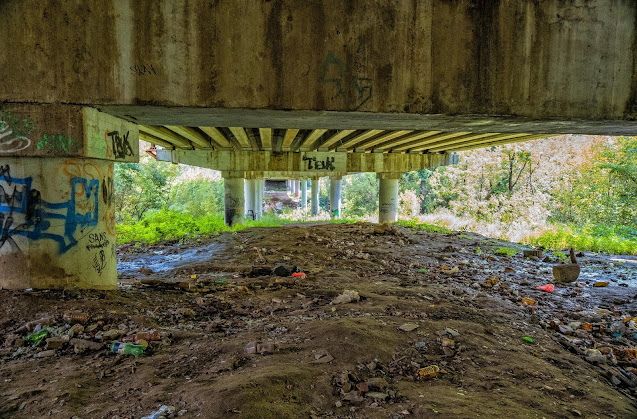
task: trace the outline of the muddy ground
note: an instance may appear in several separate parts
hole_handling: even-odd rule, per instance
[[[635,258],[612,258],[586,254],[582,258],[581,284],[557,285],[553,293],[534,288],[552,282],[552,263],[524,259],[518,246],[467,233],[442,234],[397,227],[383,232],[373,224],[324,225],[250,229],[185,243],[166,243],[150,247],[120,247],[120,289],[116,291],[0,291],[2,347],[0,354],[0,417],[139,418],[167,405],[182,417],[298,418],[507,417],[512,418],[637,417],[636,390],[635,328],[630,320],[637,315]],[[111,342],[154,330],[160,331],[160,340],[151,341],[143,357],[116,355],[107,348]],[[275,276],[269,271],[279,263],[295,264],[307,277]],[[25,336],[43,326],[49,334],[36,345],[24,342]],[[512,257],[502,253],[502,246],[518,250]],[[607,287],[592,286],[599,281],[608,281]],[[429,378],[426,367],[439,375]]]

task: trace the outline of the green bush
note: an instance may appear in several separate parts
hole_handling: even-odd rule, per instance
[[[580,227],[563,225],[556,227],[553,231],[548,231],[539,236],[528,240],[528,244],[539,245],[547,249],[556,250],[566,249],[572,247],[578,251],[588,251],[613,254],[624,254],[637,255],[637,230],[631,227],[621,226],[587,225]]]

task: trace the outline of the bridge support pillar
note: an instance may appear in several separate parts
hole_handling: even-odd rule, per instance
[[[91,108],[84,108],[77,105],[9,103],[0,108],[0,288],[13,289],[46,289],[65,288],[116,289],[117,278],[114,194],[114,162],[137,162],[139,158],[137,126]]]
[[[400,173],[378,173],[377,177],[379,180],[379,223],[387,222],[390,223],[396,222],[398,218],[398,192],[399,180],[403,175]]]
[[[245,203],[245,187],[244,172],[223,172],[224,182],[224,218],[226,225],[231,226],[244,221]]]
[[[311,215],[314,216],[318,215],[319,203],[319,178],[317,177],[311,179]]]
[[[330,179],[330,207],[331,217],[335,219],[341,219],[341,198],[342,180],[342,176],[331,176]]]
[[[304,211],[307,207],[307,179],[302,179],[301,182],[301,207]]]
[[[300,190],[300,180],[294,180],[295,197],[298,198],[299,198]]]
[[[18,157],[4,158],[0,159],[0,231],[0,287],[12,289],[41,288],[70,288],[115,289],[117,285],[116,244],[113,196],[113,162],[95,159],[50,157],[46,158]]]

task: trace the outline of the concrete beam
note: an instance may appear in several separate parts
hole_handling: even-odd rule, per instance
[[[151,104],[170,107],[169,113],[181,106],[193,108],[271,109],[283,111],[364,111],[369,122],[378,113],[401,115],[449,115],[446,121],[454,125],[462,115],[513,115],[545,121],[579,119],[593,121],[637,119],[637,50],[637,2],[625,0],[566,1],[562,0],[482,2],[479,8],[474,0],[393,1],[378,9],[376,0],[361,0],[353,7],[343,1],[279,2],[221,2],[210,8],[207,2],[177,3],[176,7],[148,8],[145,2],[110,0],[94,2],[80,14],[75,3],[50,0],[25,0],[17,2],[0,2],[0,78],[0,101],[128,105]],[[202,126],[234,126],[270,128],[339,129],[329,124],[304,127],[270,121],[271,125],[252,124],[243,119],[241,124],[192,124],[162,120],[153,125]],[[421,120],[420,128],[362,124],[341,129],[437,129]],[[519,132],[540,133],[544,132],[601,133],[542,128],[540,132],[523,129]],[[485,132],[509,132],[487,126]]]
[[[224,171],[232,170],[274,172],[297,172],[301,177],[308,177],[312,175],[329,175],[338,172],[350,173],[355,172],[405,172],[433,168],[445,165],[456,164],[458,157],[454,154],[411,154],[320,152],[283,152],[277,153],[264,151],[260,152],[247,151],[237,152],[228,151],[178,150],[158,150],[157,156],[158,160],[191,165]]]
[[[67,157],[90,158],[123,162],[138,162],[139,156],[138,129],[136,125],[111,115],[100,112],[95,109],[71,105],[48,104],[44,105],[32,104],[5,104],[0,107],[0,157]]]

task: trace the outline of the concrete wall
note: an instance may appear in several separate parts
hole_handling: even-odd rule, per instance
[[[0,159],[0,261],[0,288],[66,288],[70,287],[112,289],[117,285],[116,264],[115,214],[113,202],[113,162],[95,159],[4,157]]]
[[[0,2],[0,101],[62,102],[80,104],[168,105],[225,108],[358,111],[374,112],[515,115],[538,118],[625,119],[637,118],[637,41],[635,28],[637,3],[631,0],[440,0],[406,1],[369,0],[257,1],[156,1],[106,0],[98,2],[25,0]]]

